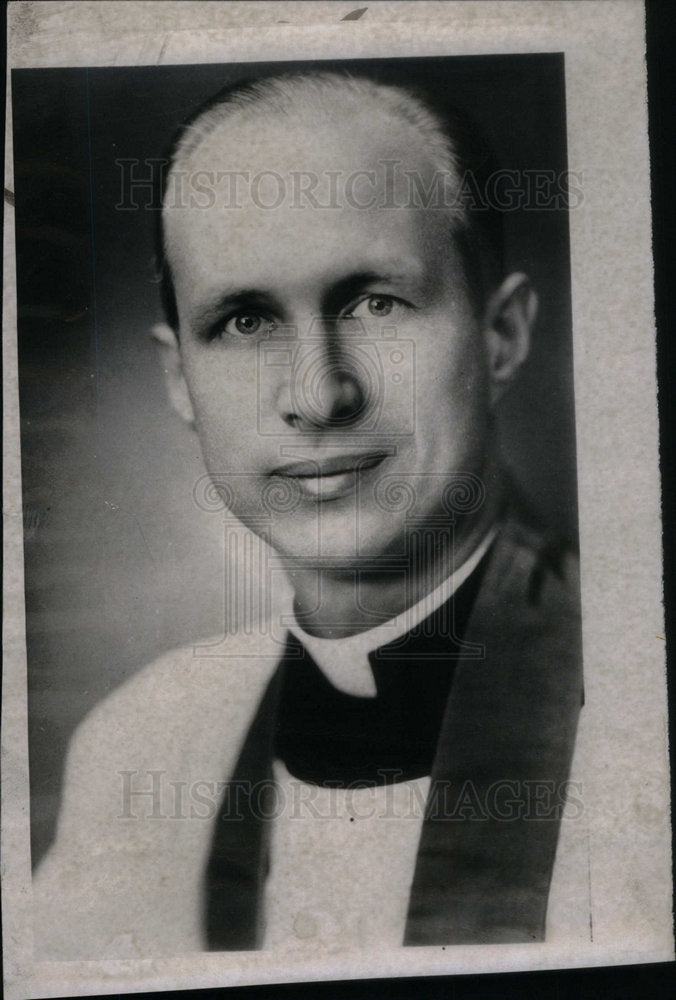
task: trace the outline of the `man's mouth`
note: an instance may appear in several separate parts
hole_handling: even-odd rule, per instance
[[[305,460],[289,463],[274,469],[271,475],[293,480],[300,489],[303,496],[307,499],[323,501],[338,499],[349,494],[355,490],[360,476],[370,470],[377,468],[388,455],[384,452],[337,455],[315,460]]]

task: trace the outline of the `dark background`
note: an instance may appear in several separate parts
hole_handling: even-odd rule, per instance
[[[32,805],[33,860],[38,861],[53,835],[65,749],[74,725],[104,695],[163,650],[223,630],[222,526],[219,516],[199,510],[192,500],[192,486],[203,472],[197,439],[169,410],[148,329],[162,317],[153,264],[155,214],[150,193],[141,192],[139,211],[121,211],[121,159],[162,157],[175,127],[200,103],[231,79],[309,64],[256,65],[13,71],[13,80],[20,370]],[[517,388],[504,401],[501,417],[503,451],[542,516],[575,536],[576,506],[568,229],[566,210],[506,213],[506,269],[529,272],[541,301],[532,354]],[[563,56],[550,54],[327,63],[316,65],[365,70],[386,81],[422,83],[468,114],[486,137],[502,168],[563,171],[567,168]]]

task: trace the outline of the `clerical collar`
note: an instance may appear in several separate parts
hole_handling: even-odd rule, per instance
[[[411,780],[430,775],[457,662],[468,654],[464,637],[487,560],[476,557],[461,584],[455,579],[453,593],[433,612],[402,635],[366,653],[376,695],[362,696],[338,688],[316,662],[307,647],[290,632],[278,670],[278,697],[273,756],[282,761],[293,778],[306,783],[348,788],[354,781],[372,786]],[[343,646],[343,640],[323,641],[330,646]]]
[[[421,624],[450,599],[478,565],[496,537],[497,527],[493,526],[468,558],[436,588],[414,605],[395,617],[373,628],[349,637],[337,639],[318,638],[305,632],[294,617],[289,630],[308,652],[316,664],[335,688],[347,694],[362,697],[375,697],[377,692],[375,679],[369,657],[379,647],[391,645]]]

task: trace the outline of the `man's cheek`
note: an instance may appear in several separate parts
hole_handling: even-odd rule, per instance
[[[209,379],[193,378],[189,383],[191,390],[191,396],[198,420],[198,430],[210,437],[218,436],[227,433],[231,438],[230,444],[245,438],[252,440],[257,436],[257,396],[255,387],[230,376],[220,377],[211,373]]]

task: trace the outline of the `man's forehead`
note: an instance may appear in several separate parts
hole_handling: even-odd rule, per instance
[[[220,286],[257,287],[292,292],[297,288],[320,290],[356,272],[395,280],[402,284],[410,280],[421,282],[432,280],[452,252],[451,230],[435,213],[413,210],[392,213],[381,209],[360,212],[344,208],[335,213],[328,210],[295,212],[291,209],[263,212],[198,212],[174,213],[173,225],[168,228],[168,254],[172,267],[180,263],[176,276],[177,286],[195,296],[219,294]]]
[[[183,266],[174,274],[181,293],[225,281],[249,287],[293,287],[300,282],[326,286],[335,277],[353,272],[358,258],[360,269],[387,275],[393,255],[407,262],[403,267],[411,275],[420,271],[429,281],[448,256],[451,239],[448,212],[416,205],[412,196],[418,184],[429,188],[435,169],[425,151],[423,137],[411,124],[387,113],[381,120],[362,112],[352,120],[342,111],[330,125],[302,114],[237,117],[219,122],[191,151],[181,164],[180,190],[166,193],[164,210],[166,249],[172,268],[181,260]]]
[[[214,268],[261,273],[274,272],[280,280],[300,268],[309,276],[310,271],[349,268],[359,257],[361,269],[390,273],[393,259],[408,261],[406,269],[415,269],[414,262],[426,259],[428,269],[434,257],[447,256],[453,238],[447,213],[428,208],[400,205],[394,209],[383,206],[367,178],[360,178],[349,189],[339,192],[330,207],[323,199],[331,197],[327,185],[318,184],[313,193],[322,203],[317,207],[304,200],[297,205],[298,190],[294,194],[283,176],[279,182],[267,177],[264,184],[241,184],[242,199],[239,207],[218,198],[228,192],[216,189],[214,203],[207,208],[183,206],[165,210],[166,250],[171,263],[179,255],[192,271],[200,261],[212,260]],[[281,204],[271,207],[265,206],[281,194]],[[366,204],[370,198],[374,203],[365,209],[356,202]],[[347,203],[348,196],[355,201]]]
[[[301,108],[291,113],[262,113],[257,110],[247,115],[241,110],[212,125],[200,140],[192,143],[188,155],[179,154],[173,169],[185,174],[224,174],[223,182],[235,173],[251,175],[276,174],[288,179],[295,175],[316,176],[319,183],[331,184],[333,189],[356,183],[360,172],[376,172],[376,183],[392,183],[410,186],[409,175],[414,173],[427,180],[441,164],[433,163],[426,141],[417,128],[406,120],[383,109],[376,115],[374,107],[338,108],[330,119],[313,108]]]

